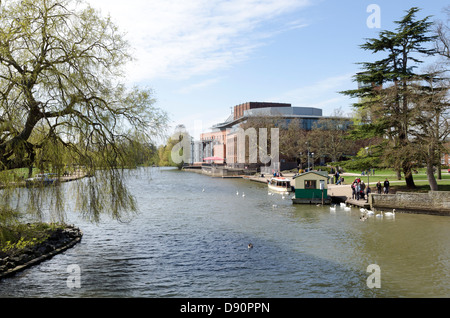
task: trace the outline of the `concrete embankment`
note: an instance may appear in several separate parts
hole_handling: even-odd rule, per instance
[[[396,209],[396,212],[417,213],[450,216],[450,193],[447,191],[431,191],[427,193],[399,192],[395,194],[375,194],[370,197],[369,202],[372,209],[377,210],[389,210]]]

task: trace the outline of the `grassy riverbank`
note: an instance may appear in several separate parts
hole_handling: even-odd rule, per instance
[[[34,223],[32,224],[21,224],[5,227],[0,227],[0,258],[17,253],[18,253],[27,248],[31,248],[46,241],[54,233],[65,228],[65,226],[61,224]]]
[[[382,170],[375,170],[375,175],[361,175],[361,171],[345,171],[360,177],[367,184],[368,180],[370,180],[370,186],[374,187],[379,180],[382,184],[386,178],[390,181],[391,189],[397,191],[405,191],[426,192],[430,191],[430,188],[425,169],[418,169],[416,174],[413,175],[415,184],[417,188],[415,189],[407,189],[406,184],[403,177],[401,180],[398,180],[396,172],[393,170],[387,169]],[[442,170],[442,180],[437,180],[439,191],[450,191],[450,173],[446,170]],[[435,174],[436,179],[438,174]]]
[[[50,258],[59,253],[73,246],[81,240],[82,233],[79,229],[69,225],[59,224],[36,223],[32,224],[19,224],[8,227],[2,227],[0,230],[1,241],[0,248],[0,279],[14,274],[17,272]]]

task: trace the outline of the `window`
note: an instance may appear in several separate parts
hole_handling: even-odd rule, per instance
[[[305,180],[305,185],[304,183],[305,187],[303,188],[308,189],[316,189],[316,180]]]

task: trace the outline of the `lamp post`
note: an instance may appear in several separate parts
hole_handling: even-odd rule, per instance
[[[308,142],[304,143],[307,145],[307,162],[308,166],[307,167],[309,173],[310,165],[310,161],[309,157],[310,155],[309,148],[309,144]]]
[[[371,188],[370,187],[370,169],[371,171],[370,167],[369,170],[367,174],[368,178],[367,189]],[[369,200],[369,192],[368,190],[366,191],[367,195],[366,202],[370,201]],[[369,147],[367,147],[365,148],[367,156],[369,156]]]

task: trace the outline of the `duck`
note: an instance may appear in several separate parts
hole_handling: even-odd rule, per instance
[[[252,249],[253,248],[253,244],[251,243],[248,244],[248,249]]]
[[[385,212],[384,215],[390,217],[395,217],[395,210],[394,208],[392,212]]]

